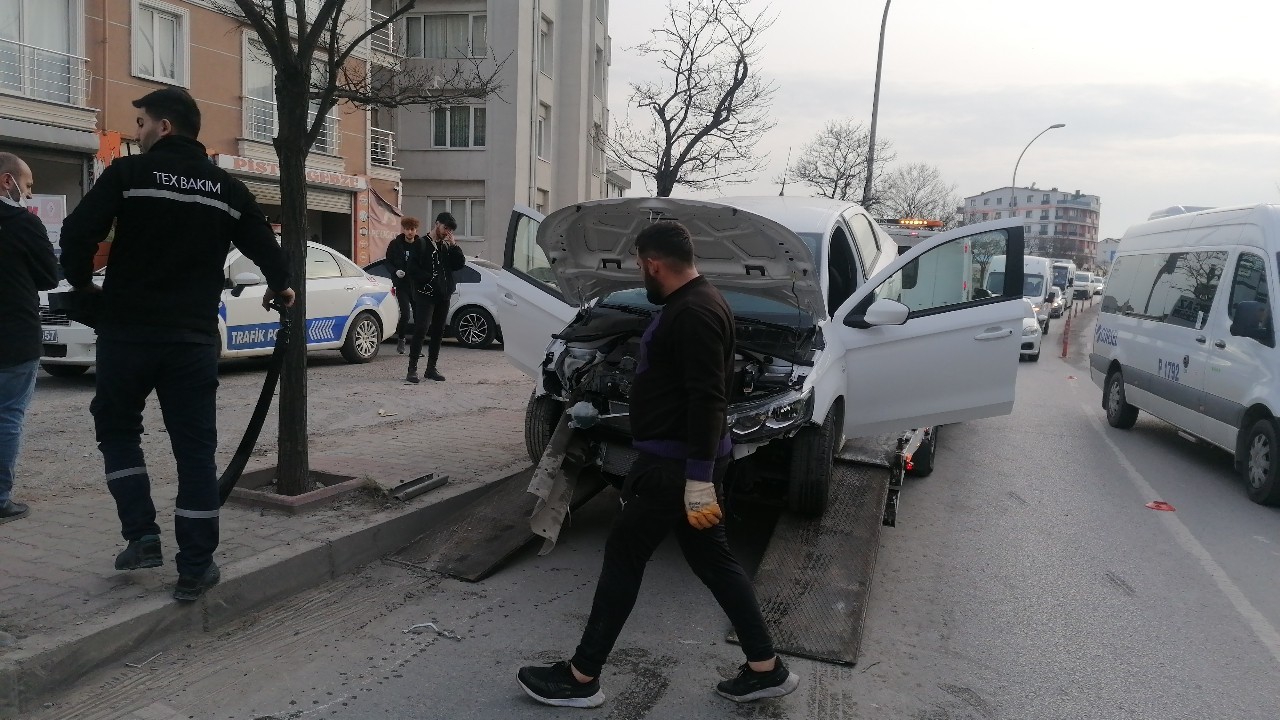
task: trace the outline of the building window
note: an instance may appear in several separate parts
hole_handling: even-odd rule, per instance
[[[185,9],[147,0],[135,0],[133,7],[133,74],[138,77],[181,86],[188,86],[188,15]]]
[[[1041,224],[1039,228],[1039,233],[1042,235],[1046,235],[1048,232],[1048,224]]]
[[[982,220],[985,221],[990,220],[989,213],[985,212],[983,213],[982,214]]]
[[[1027,202],[1030,203],[1034,201],[1034,195],[1029,194],[1027,197]]]
[[[1003,205],[1003,197],[1001,196],[996,198],[997,205]]]
[[[0,5],[0,91],[46,101],[82,105],[86,102],[89,72],[86,59],[77,55],[83,36],[84,10],[80,0],[1,0]]]
[[[461,238],[483,239],[485,231],[485,198],[431,198],[427,202],[431,222],[442,212],[448,212],[453,215],[458,224],[456,235]]]
[[[454,106],[446,108],[436,108],[433,113],[433,148],[481,148],[486,146],[487,124],[487,108],[478,106]]]
[[[550,115],[551,111],[550,106],[544,103],[540,103],[536,127],[536,136],[535,140],[537,155],[540,158],[545,159],[549,158],[551,150],[551,129],[550,125],[551,119]]]
[[[604,139],[602,127],[598,122],[593,125],[593,131],[591,144],[592,148],[592,172],[596,175],[601,175],[604,171],[604,152],[603,145]]]
[[[593,89],[595,97],[603,99],[605,96],[605,74],[606,62],[603,48],[597,46],[595,50],[593,81]]]
[[[481,57],[487,57],[487,15],[483,13],[454,13],[442,14],[411,15],[406,17],[406,54],[410,57],[439,59]]]
[[[984,206],[988,206],[990,202],[990,198],[983,198],[983,202]]]
[[[274,93],[274,69],[264,46],[255,39],[249,39],[244,50],[244,98],[243,109],[246,139],[262,142],[271,142],[278,130],[278,116]],[[326,118],[311,150],[324,154],[337,155],[339,136],[337,112],[333,107]],[[314,104],[308,116],[308,122],[313,122],[319,106]]]
[[[553,22],[544,16],[541,20],[540,40],[539,49],[539,68],[541,72],[549,77],[552,77],[554,46],[553,41]]]
[[[999,211],[995,213],[994,219],[1002,219],[1003,215],[1003,212]]]

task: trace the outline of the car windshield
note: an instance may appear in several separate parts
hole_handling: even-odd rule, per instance
[[[1077,283],[1087,283],[1091,280],[1089,274],[1085,273],[1076,273],[1075,279]]]
[[[754,319],[769,323],[788,326],[798,329],[806,329],[813,326],[814,322],[812,316],[790,305],[744,293],[727,290],[720,291],[736,317],[740,319]],[[657,311],[659,307],[648,302],[644,288],[636,288],[616,291],[604,297],[599,303],[603,306],[640,309],[649,312]]]
[[[1044,276],[1040,274],[1024,273],[1024,297],[1033,298],[1043,297],[1045,295],[1044,288]],[[1005,272],[1001,271],[994,271],[989,274],[984,288],[995,295],[1003,292]]]

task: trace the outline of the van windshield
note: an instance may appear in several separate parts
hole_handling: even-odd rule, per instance
[[[1074,280],[1078,283],[1088,283],[1090,280],[1090,275],[1087,273],[1077,273]]]
[[[1068,287],[1068,280],[1070,276],[1068,267],[1064,266],[1053,266],[1053,285],[1064,288]]]
[[[1024,273],[1024,297],[1036,298],[1045,297],[1045,277],[1040,274]],[[1004,286],[1004,271],[992,271],[987,277],[985,289],[995,295],[1002,294]]]

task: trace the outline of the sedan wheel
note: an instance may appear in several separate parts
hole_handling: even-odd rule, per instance
[[[470,348],[483,348],[489,346],[494,341],[496,334],[496,324],[490,314],[485,309],[473,306],[460,309],[454,318],[454,335],[461,344]]]
[[[344,358],[351,363],[366,363],[376,357],[381,339],[381,328],[376,318],[368,313],[361,313],[356,319],[353,325],[348,332],[347,337],[341,351]]]

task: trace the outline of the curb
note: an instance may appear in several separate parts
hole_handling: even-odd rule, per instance
[[[50,639],[54,646],[14,652],[0,662],[0,719],[35,710],[49,693],[68,687],[90,673],[139,648],[182,633],[197,631],[209,632],[255,610],[331,580],[403,547],[435,524],[465,506],[502,479],[529,468],[525,461],[482,476],[464,490],[445,485],[432,503],[396,511],[369,524],[325,540],[304,540],[281,546],[223,567],[223,579],[196,603],[181,606],[166,596],[154,597]]]

